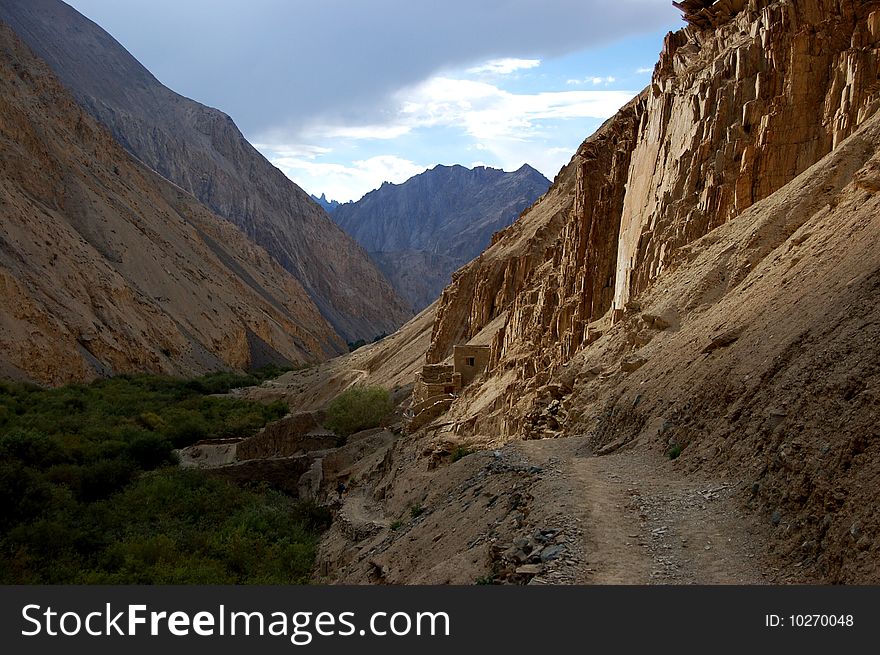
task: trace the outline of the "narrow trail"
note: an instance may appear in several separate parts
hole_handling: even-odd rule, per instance
[[[511,442],[496,450],[483,452],[397,482],[394,510],[389,509],[387,490],[378,498],[373,487],[355,488],[343,498],[330,537],[324,539],[323,556],[328,565],[321,575],[332,573],[333,582],[408,584],[472,584],[489,574],[499,583],[540,585],[767,584],[777,581],[779,563],[769,548],[772,525],[761,514],[747,507],[750,485],[746,480],[712,479],[685,472],[686,461],[672,461],[649,449],[625,450],[601,457],[593,456],[586,437]],[[405,506],[422,502],[425,510],[414,517]]]
[[[554,515],[546,520],[573,526],[579,537],[570,546],[572,557],[546,578],[548,583],[599,584],[763,584],[772,582],[774,571],[767,561],[767,530],[752,513],[740,508],[740,488],[732,481],[715,481],[682,475],[672,462],[652,453],[625,451],[602,457],[588,455],[581,439],[562,439],[522,443],[522,451],[548,472],[535,494],[538,508],[542,495],[555,500],[537,511]]]

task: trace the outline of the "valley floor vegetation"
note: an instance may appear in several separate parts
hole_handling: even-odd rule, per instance
[[[222,395],[233,388],[252,385],[280,371],[274,370],[255,375],[216,373],[190,380],[158,376],[120,376],[88,384],[46,389],[32,385],[0,383],[0,583],[5,584],[257,584],[307,583],[320,533],[329,524],[329,516],[315,506],[303,505],[265,486],[238,487],[200,472],[178,469],[174,450],[208,437],[247,436],[287,413],[283,403],[266,405]]]
[[[341,437],[343,441],[356,432],[380,426],[393,411],[393,405],[388,391],[380,386],[354,386],[344,391],[328,405],[325,426]]]

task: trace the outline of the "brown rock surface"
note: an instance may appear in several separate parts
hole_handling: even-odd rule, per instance
[[[880,482],[880,248],[880,139],[878,2],[751,0],[706,23],[701,19],[668,39],[650,87],[585,142],[542,200],[496,238],[490,248],[456,275],[437,305],[427,363],[445,362],[457,343],[492,344],[490,370],[465,390],[443,417],[396,444],[380,465],[361,469],[363,491],[352,507],[381,528],[356,540],[334,530],[324,542],[320,573],[337,582],[468,582],[487,577],[506,582],[810,582],[876,583],[880,578],[880,524],[876,515]],[[564,546],[562,565],[533,560],[536,537],[561,526],[551,546]],[[499,448],[453,461],[458,449]]]
[[[36,59],[7,26],[0,24],[0,211],[0,375],[54,384],[127,371],[191,374],[224,367],[246,368],[274,362],[309,362],[321,360],[345,347],[297,282],[261,248],[252,244],[234,226],[213,214],[188,194],[136,161],[68,95],[45,64]]]
[[[880,44],[871,28],[876,2],[845,3],[817,0],[807,3],[754,1],[713,30],[690,27],[668,36],[650,87],[583,143],[573,161],[560,172],[546,196],[496,239],[490,249],[458,272],[440,299],[428,360],[443,361],[455,345],[479,335],[493,345],[492,360],[498,399],[492,409],[475,418],[478,432],[518,434],[521,427],[518,416],[550,377],[612,322],[639,311],[629,302],[689,257],[689,245],[785,185],[838,146],[876,111],[880,97]],[[642,344],[655,333],[648,329],[632,338]]]
[[[508,395],[521,384],[514,371],[498,371],[468,387],[446,415],[406,440],[399,440],[380,467],[364,465],[358,510],[382,529],[353,541],[334,528],[324,542],[319,579],[341,582],[466,583],[478,580],[517,583],[717,583],[806,582],[872,584],[880,580],[877,506],[880,475],[880,301],[880,205],[875,186],[880,168],[880,116],[873,117],[829,155],[781,189],[688,247],[687,258],[674,272],[662,275],[638,300],[650,317],[674,313],[681,322],[637,340],[646,330],[641,313],[629,312],[550,376],[550,382],[523,398]],[[541,529],[562,526],[564,560],[519,574],[518,545]],[[565,437],[504,444],[516,435],[491,428],[506,425],[490,414],[498,401],[529,409],[518,422],[519,435]],[[493,460],[492,451],[454,461],[456,448],[499,448]],[[641,365],[620,369],[635,356]],[[544,432],[552,418],[558,428]]]
[[[119,142],[145,164],[196,197],[212,211],[239,227],[249,238],[267,250],[297,280],[327,320],[346,341],[368,339],[394,330],[413,315],[360,246],[342,231],[310,197],[268,161],[247,142],[229,116],[177,94],[161,84],[110,35],[60,0],[1,0],[0,15],[37,54],[45,60],[88,112],[109,128]]]

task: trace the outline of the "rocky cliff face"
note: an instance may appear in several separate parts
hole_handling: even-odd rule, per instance
[[[668,37],[650,86],[586,141],[546,194],[474,261],[458,271],[438,302],[402,331],[358,353],[337,359],[321,384],[292,374],[277,396],[309,399],[364,377],[397,389],[401,373],[412,376],[427,342],[425,325],[433,320],[427,363],[443,362],[459,342],[492,346],[489,370],[466,386],[444,416],[344,472],[359,482],[322,545],[321,575],[341,582],[434,583],[493,581],[630,582],[810,582],[871,584],[880,579],[880,519],[876,514],[880,471],[880,115],[877,110],[880,3],[824,0],[684,0],[691,26]],[[651,553],[640,570],[638,551]],[[554,563],[562,547],[569,563]],[[727,548],[739,540],[750,552]]]
[[[211,210],[235,224],[256,243],[264,247],[287,270],[292,273],[337,332],[347,340],[367,338],[398,328],[411,314],[363,250],[328,218],[326,213],[247,142],[227,115],[181,96],[164,87],[119,44],[102,29],[59,0],[1,0],[0,15],[33,50],[45,60],[88,112],[109,128],[121,144],[152,169],[193,194]]]
[[[297,281],[228,222],[211,213],[193,197],[136,161],[72,99],[45,64],[35,58],[4,23],[0,23],[0,309],[0,376],[29,379],[51,384],[87,380],[98,376],[133,371],[191,374],[224,367],[249,368],[273,362],[317,362],[345,348]]]
[[[716,30],[692,27],[668,38],[652,82],[628,180],[628,191],[622,212],[613,306],[619,310],[674,262],[674,253],[681,247],[722,224],[781,187],[823,157],[875,112],[878,106],[880,25],[870,2],[752,2]]]
[[[339,206],[333,213],[334,220],[368,250],[399,293],[418,311],[432,303],[448,283],[453,272],[481,253],[489,244],[494,233],[508,226],[546,191],[550,183],[544,176],[527,164],[512,173],[485,167],[467,169],[461,166],[438,166],[398,185],[387,183],[356,202]]]
[[[878,106],[878,47],[880,40],[880,17],[873,2],[801,1],[752,1],[715,19],[719,27],[702,29],[694,25],[668,36],[650,87],[586,141],[543,199],[496,239],[487,251],[457,274],[441,298],[428,360],[436,363],[449,355],[454,344],[473,337],[492,324],[493,373],[518,388],[537,388],[547,383],[554,372],[607,327],[589,324],[605,316],[618,320],[629,305],[661,275],[676,268],[685,247],[777,190],[830,152],[875,112]],[[516,434],[522,425],[515,419],[495,421],[486,417],[487,426]],[[512,393],[495,408],[509,418],[512,404],[523,403],[523,394]]]
[[[601,455],[641,448],[677,456],[676,469],[722,477],[740,490],[743,505],[759,512],[770,528],[771,550],[785,561],[790,578],[850,583],[876,579],[879,524],[873,515],[880,464],[877,428],[878,336],[877,170],[880,145],[880,2],[753,0],[717,3],[686,29],[668,36],[650,86],[587,140],[541,201],[495,239],[488,250],[457,273],[439,302],[427,361],[444,361],[455,344],[470,340],[493,346],[489,372],[466,389],[430,434],[471,444],[497,445],[512,437],[585,436],[590,452]]]

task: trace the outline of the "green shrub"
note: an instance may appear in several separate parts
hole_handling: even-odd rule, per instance
[[[281,366],[281,365],[270,363],[258,369],[251,371],[250,375],[260,382],[280,377],[283,374],[292,371],[308,368],[308,365],[298,366],[296,367],[288,365]]]
[[[358,349],[365,346],[367,342],[363,338],[355,341],[347,343],[349,352],[353,352]]]
[[[415,505],[410,508],[410,513],[412,518],[416,518],[424,512],[424,508],[420,505]]]
[[[291,518],[296,521],[304,525],[311,530],[320,532],[329,528],[332,522],[332,513],[328,507],[318,505],[312,501],[305,501],[299,503],[294,509]]]
[[[202,438],[218,436],[247,436],[288,411],[284,402],[267,405],[236,398],[207,395],[253,380],[252,376],[224,373],[188,381],[170,377],[125,375],[88,384],[46,389],[32,385],[0,383],[0,584],[60,584],[69,583],[142,584],[227,583],[287,584],[308,582],[319,532],[330,524],[329,511],[312,505],[300,505],[262,485],[245,489],[211,478],[199,471],[181,471],[166,465],[174,462],[173,446],[186,446]]]
[[[151,470],[163,464],[174,462],[172,455],[173,447],[171,442],[155,434],[146,434],[135,439],[127,445],[127,455],[143,470]]]
[[[14,429],[0,436],[0,460],[9,461],[16,461],[25,466],[44,467],[65,461],[67,457],[64,451],[56,441],[34,430],[26,429]]]
[[[212,394],[224,394],[235,388],[253,386],[259,382],[257,378],[251,375],[228,372],[223,372],[210,373],[206,375],[186,382],[186,388],[201,394],[209,395]]]
[[[459,460],[468,455],[472,454],[474,451],[467,448],[463,446],[457,446],[453,451],[451,455],[451,460],[453,463]]]
[[[205,417],[201,413],[180,409],[170,411],[166,419],[168,426],[163,432],[164,436],[169,440],[175,448],[183,448],[193,444],[209,436],[209,425]]]
[[[667,455],[671,461],[672,460],[677,459],[680,455],[682,451],[682,446],[676,443],[670,446],[667,451]]]
[[[136,471],[136,466],[133,461],[123,458],[108,460],[103,460],[81,467],[80,482],[78,497],[82,502],[91,502],[105,498],[120,490],[128,484],[134,476]]]
[[[0,461],[0,531],[4,531],[16,523],[32,519],[40,515],[48,505],[52,497],[52,486],[48,483],[35,471],[10,462]]]
[[[144,428],[151,431],[161,431],[167,428],[164,419],[154,412],[143,412],[137,419],[137,423]]]
[[[356,386],[348,389],[334,399],[328,407],[325,425],[335,433],[345,438],[357,432],[379,426],[391,413],[393,408],[388,391],[380,386]]]

